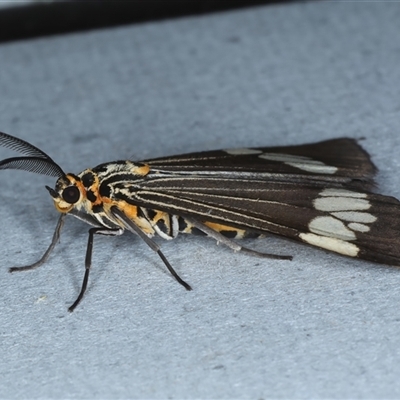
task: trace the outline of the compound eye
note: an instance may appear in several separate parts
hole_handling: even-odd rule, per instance
[[[77,186],[69,186],[69,187],[65,188],[62,193],[62,197],[67,203],[72,204],[76,203],[79,200],[80,196],[80,192]]]

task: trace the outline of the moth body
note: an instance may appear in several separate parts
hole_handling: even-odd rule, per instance
[[[345,138],[304,145],[279,147],[232,149],[193,153],[138,162],[127,160],[105,163],[83,171],[77,175],[65,172],[44,152],[27,142],[0,132],[0,145],[22,152],[25,157],[14,157],[0,161],[0,169],[20,169],[58,177],[55,188],[46,187],[53,199],[55,207],[61,214],[52,242],[43,257],[33,265],[11,270],[33,269],[45,261],[57,242],[65,215],[71,215],[91,225],[85,262],[85,275],[80,295],[70,308],[71,312],[81,300],[86,289],[90,270],[94,234],[119,235],[127,230],[139,236],[157,253],[176,280],[189,291],[190,286],[179,277],[152,238],[158,236],[169,241],[182,233],[207,235],[235,250],[273,259],[291,259],[291,256],[255,252],[243,247],[232,239],[269,234],[275,234],[344,255],[396,266],[400,265],[400,202],[394,198],[373,192],[375,168],[369,156],[355,140]]]

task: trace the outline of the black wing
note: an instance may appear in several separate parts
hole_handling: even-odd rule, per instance
[[[261,232],[269,232],[298,240],[349,256],[357,257],[388,264],[400,265],[400,202],[391,197],[370,193],[369,190],[373,184],[373,176],[376,170],[367,153],[353,139],[337,139],[309,145],[299,146],[203,152],[146,161],[151,166],[149,174],[132,182],[116,180],[113,192],[115,199],[123,199],[129,203],[182,216],[189,216],[203,222],[215,222]]]
[[[290,181],[300,183],[314,181],[325,183],[340,184],[345,184],[351,187],[368,190],[374,187],[373,178],[377,170],[366,151],[354,139],[340,138],[316,143],[296,146],[234,149],[200,152],[148,160],[143,161],[150,165],[153,172],[159,171],[164,174],[171,173],[182,175],[192,174],[205,176],[234,175],[238,177],[251,178],[255,175],[259,178],[278,181]]]

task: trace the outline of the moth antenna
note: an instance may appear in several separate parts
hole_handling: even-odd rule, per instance
[[[0,131],[0,145],[4,147],[12,149],[25,155],[30,156],[38,157],[47,159],[52,160],[48,155],[41,150],[29,143],[21,139],[5,133]]]
[[[49,156],[41,150],[29,143],[23,140],[7,134],[3,132],[0,132],[0,146],[11,149],[26,155],[28,157],[14,157],[5,159],[0,162],[0,169],[14,169],[21,170],[57,177],[63,176],[65,174],[61,167]]]
[[[44,159],[39,157],[15,157],[9,158],[0,161],[0,169],[11,169],[22,170],[50,176],[59,177],[65,175],[62,169],[55,163],[51,160]]]

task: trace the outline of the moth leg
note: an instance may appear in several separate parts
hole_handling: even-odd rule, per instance
[[[154,251],[158,254],[171,274],[176,280],[179,283],[188,291],[192,290],[191,286],[182,279],[177,273],[168,261],[162,252],[158,244],[151,239],[138,227],[122,212],[116,207],[111,208],[112,213],[128,227],[130,231],[135,233]]]
[[[97,234],[103,235],[114,236],[120,235],[123,233],[123,229],[116,229],[96,228],[92,228],[89,230],[89,234],[85,260],[85,272],[83,281],[79,295],[75,301],[68,309],[69,312],[72,312],[80,302],[84,295],[87,288],[92,259],[93,245],[94,235]]]
[[[52,240],[48,248],[43,255],[38,261],[31,265],[19,267],[13,267],[9,268],[9,273],[20,271],[32,270],[40,266],[45,263],[59,240],[61,230],[64,224],[64,221],[66,214],[61,214],[58,220],[53,236]]]
[[[220,242],[235,251],[240,251],[248,254],[266,258],[282,260],[292,260],[292,256],[264,253],[241,246],[235,242],[226,237],[219,232],[211,228],[195,219],[189,217],[185,217],[185,220],[204,233],[213,238],[218,242]]]

